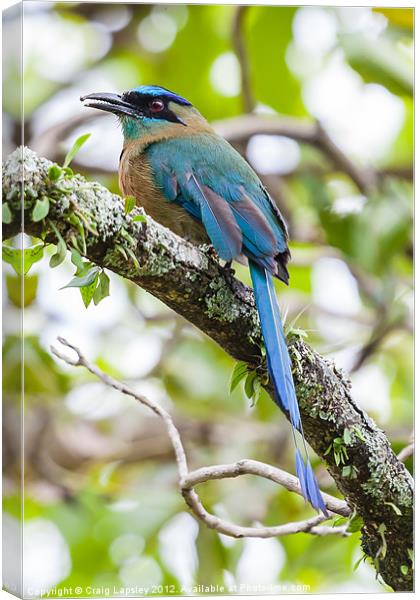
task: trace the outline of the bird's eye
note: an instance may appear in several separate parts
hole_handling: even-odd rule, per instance
[[[153,100],[149,105],[150,110],[152,113],[156,113],[162,111],[164,108],[164,102],[161,100]]]

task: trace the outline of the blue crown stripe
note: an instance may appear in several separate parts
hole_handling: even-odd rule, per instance
[[[184,98],[165,88],[159,86],[147,85],[135,87],[132,91],[144,95],[158,96],[161,97],[163,96],[169,99],[171,99],[180,104],[191,106],[191,103]]]

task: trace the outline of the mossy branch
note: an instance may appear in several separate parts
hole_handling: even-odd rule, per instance
[[[252,291],[221,267],[210,249],[197,247],[181,239],[146,216],[144,222],[137,222],[132,218],[143,213],[137,207],[127,215],[122,199],[95,182],[89,182],[79,175],[55,177],[51,162],[26,148],[20,148],[8,157],[3,167],[3,202],[7,203],[8,224],[4,224],[4,237],[11,237],[24,230],[28,234],[55,242],[59,231],[68,248],[77,246],[91,262],[108,269],[144,288],[199,328],[235,358],[245,362],[254,370],[261,362],[261,335]],[[306,436],[313,449],[322,458],[350,507],[363,519],[362,546],[384,580],[393,590],[406,591],[413,589],[413,573],[410,555],[413,544],[413,483],[409,473],[393,452],[385,435],[351,398],[351,384],[337,368],[300,339],[294,337],[289,344],[298,399]],[[45,198],[51,198],[48,215],[40,221],[34,222],[32,216],[36,202]]]

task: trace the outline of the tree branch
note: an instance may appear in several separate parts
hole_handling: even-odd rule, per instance
[[[179,433],[170,414],[157,403],[134,391],[124,384],[109,376],[86,358],[78,348],[63,338],[58,338],[59,342],[76,353],[76,359],[66,356],[52,345],[51,350],[54,355],[68,364],[74,366],[82,366],[98,378],[106,385],[132,397],[151,410],[162,419],[173,448],[178,469],[179,487],[187,504],[198,518],[202,520],[209,528],[215,529],[220,533],[236,538],[249,537],[269,538],[305,532],[318,536],[318,525],[329,519],[336,512],[344,516],[349,516],[351,511],[344,502],[327,494],[322,494],[326,505],[331,511],[328,516],[322,514],[303,521],[289,523],[274,527],[242,527],[215,516],[207,512],[194,488],[198,484],[207,481],[246,474],[252,474],[269,479],[302,496],[302,492],[297,478],[283,471],[257,461],[240,461],[234,465],[221,465],[208,467],[191,472],[188,471],[186,453]],[[337,534],[347,536],[346,527],[324,527],[320,531],[319,535]]]
[[[48,242],[57,240],[53,229],[58,229],[69,247],[80,241],[80,225],[75,224],[74,214],[83,214],[94,234],[85,229],[86,244],[85,255],[99,266],[106,267],[147,290],[204,332],[236,359],[246,361],[250,369],[261,368],[261,333],[252,290],[228,274],[218,263],[208,248],[200,248],[184,241],[148,217],[145,223],[133,222],[133,215],[141,214],[140,208],[125,216],[121,199],[95,182],[89,182],[79,176],[52,181],[47,174],[52,163],[27,149],[18,149],[6,161],[3,171],[3,196],[12,214],[4,228],[5,236],[10,237],[21,231],[22,210],[27,234],[38,236],[43,235]],[[375,563],[385,582],[396,590],[412,590],[413,575],[408,550],[412,548],[413,486],[410,474],[394,454],[385,435],[355,403],[350,394],[350,383],[332,363],[322,357],[300,339],[294,337],[289,343],[297,394],[306,436],[313,449],[326,461],[328,469],[351,509],[363,518],[362,545],[365,552]],[[39,223],[32,222],[32,211],[37,200],[46,196],[53,200],[47,218]],[[117,247],[130,244],[139,266],[130,258],[124,259]],[[384,537],[388,542],[386,551],[383,542]]]
[[[367,195],[377,186],[377,174],[372,168],[363,168],[350,159],[335,143],[320,123],[307,122],[290,118],[280,118],[275,116],[259,115],[244,115],[213,123],[215,130],[232,144],[237,144],[247,140],[252,136],[260,134],[286,136],[299,142],[314,146],[323,152],[335,167],[347,174],[354,182],[363,194]]]
[[[243,33],[244,22],[249,6],[242,5],[235,8],[232,31],[232,42],[239,62],[241,73],[241,87],[244,110],[247,113],[251,113],[255,107],[255,99],[252,91],[250,69],[246,48],[246,44]]]
[[[414,431],[411,437],[410,443],[401,450],[397,456],[397,457],[401,462],[405,462],[408,458],[414,454]]]

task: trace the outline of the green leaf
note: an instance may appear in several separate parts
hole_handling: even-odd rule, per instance
[[[120,235],[128,242],[129,246],[135,247],[136,245],[136,241],[134,238],[126,229],[122,228],[120,231]]]
[[[402,513],[398,506],[391,502],[386,502],[383,504],[390,506],[398,516],[402,516]]]
[[[37,200],[32,212],[32,222],[38,222],[45,218],[48,214],[50,206],[50,202],[48,197],[44,196],[41,199]]]
[[[137,215],[132,218],[133,222],[147,222],[147,219],[145,215]]]
[[[54,223],[50,223],[53,229],[57,238],[57,247],[56,252],[51,258],[49,262],[50,268],[54,268],[61,264],[64,260],[66,256],[67,251],[67,247],[65,242],[63,238]]]
[[[356,436],[363,442],[365,442],[366,441],[359,428],[355,427],[354,426],[353,430]]]
[[[410,548],[408,548],[407,551],[409,557],[412,563],[414,562],[414,557],[413,550]]]
[[[248,366],[246,362],[240,361],[236,362],[232,371],[229,384],[229,391],[231,394],[238,385],[243,378],[245,378],[248,372]]]
[[[387,542],[385,537],[385,533],[387,529],[385,523],[381,523],[378,528],[378,532],[380,535],[382,540],[382,544],[377,554],[377,557],[380,553],[383,559],[384,557],[385,559],[387,552]]]
[[[343,434],[343,440],[345,445],[347,445],[351,444],[351,433],[349,429],[347,428],[345,428]]]
[[[94,292],[93,297],[94,304],[96,305],[103,299],[109,295],[109,289],[110,281],[108,276],[103,270],[99,275],[99,279],[98,284]]]
[[[407,575],[409,569],[407,565],[401,565],[400,568],[401,572],[403,575]]]
[[[252,372],[248,374],[245,380],[244,390],[246,395],[248,398],[252,398],[254,391],[254,381],[257,376],[256,372],[252,370]]]
[[[85,306],[87,309],[89,305],[93,298],[98,281],[98,273],[96,273],[95,277],[91,284],[86,286],[80,287],[80,292]]]
[[[26,274],[34,263],[42,259],[44,248],[44,244],[38,244],[24,250],[14,248],[3,244],[2,253],[3,260],[12,266],[18,275],[22,275]]]
[[[347,518],[342,516],[339,516],[333,519],[332,526],[335,527],[340,526],[346,523],[347,523]]]
[[[254,406],[259,398],[261,390],[261,382],[256,371],[253,371],[247,375],[245,382],[244,389],[247,396],[251,401],[251,406]]]
[[[364,522],[362,517],[356,514],[350,519],[348,526],[347,527],[347,531],[350,533],[354,533],[360,531],[361,527],[362,527]]]
[[[85,270],[86,266],[80,254],[77,250],[73,249],[71,252],[71,261],[76,268],[76,271],[75,275],[78,276]]]
[[[86,273],[81,276],[77,276],[73,278],[70,282],[61,288],[62,289],[73,287],[79,287],[77,288],[87,287],[91,285],[95,280],[100,270],[98,266],[94,266],[89,268]]]
[[[73,213],[69,216],[68,220],[70,223],[76,227],[79,233],[81,242],[82,243],[82,247],[81,249],[83,254],[87,253],[86,252],[86,241],[84,227],[82,222],[79,216],[74,213]],[[77,245],[79,246],[78,242]]]
[[[127,261],[128,259],[127,253],[125,248],[119,244],[115,244],[115,248]]]
[[[7,203],[3,203],[2,206],[2,222],[6,224],[10,224],[13,220],[13,216],[9,206]]]
[[[363,554],[356,562],[353,567],[353,571],[356,571],[357,569],[363,560],[364,561],[366,559],[366,555]]]
[[[259,399],[261,391],[261,382],[258,376],[254,379],[253,384],[253,392],[251,398],[251,405],[253,408]]]
[[[48,176],[51,181],[55,181],[59,179],[62,174],[62,168],[55,164],[53,164],[48,170]]]
[[[81,148],[90,137],[92,135],[89,133],[85,134],[84,134],[77,138],[77,139],[67,154],[64,161],[63,166],[64,168],[68,167],[74,158]]]
[[[342,469],[342,476],[345,477],[349,477],[352,473],[352,467],[350,466],[344,466]]]
[[[331,452],[333,445],[331,442],[324,453],[324,456],[326,456]]]
[[[128,196],[124,198],[125,206],[125,214],[129,214],[134,208],[136,204],[136,199],[132,196]]]
[[[132,249],[128,247],[125,248],[126,251],[129,255],[137,269],[140,269],[140,265],[137,258],[134,253]]]
[[[286,336],[286,337],[293,336],[293,335],[297,337],[304,338],[308,338],[308,334],[306,330],[299,328],[289,328],[288,332]]]
[[[49,265],[52,269],[60,265],[64,260],[66,256],[67,247],[63,239],[61,238],[57,245],[57,249],[55,254],[50,258]]]

